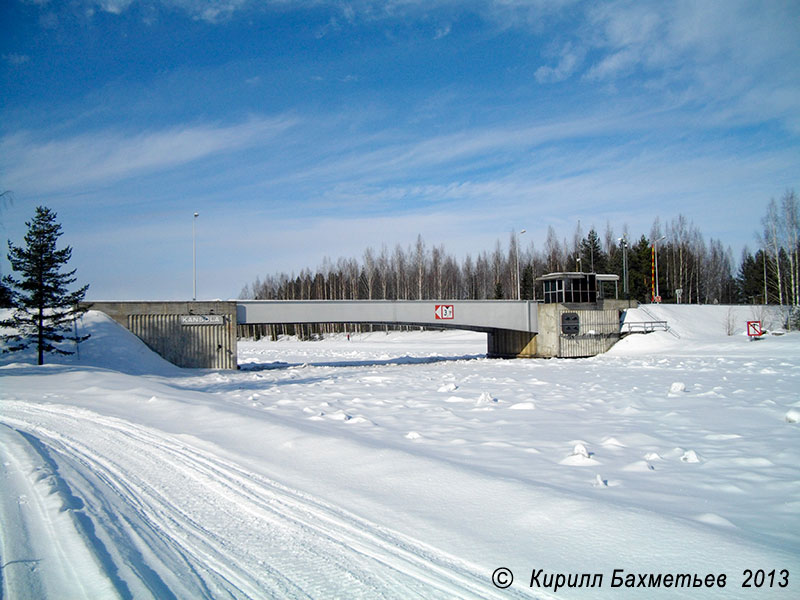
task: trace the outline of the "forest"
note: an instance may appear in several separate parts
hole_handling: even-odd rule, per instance
[[[567,271],[617,274],[620,278],[619,298],[625,298],[624,282],[626,273],[630,298],[642,302],[653,302],[653,289],[657,287],[661,301],[667,303],[726,304],[777,304],[796,308],[800,303],[800,206],[795,190],[787,190],[779,201],[771,200],[762,219],[762,230],[755,233],[756,252],[745,248],[737,265],[730,249],[720,239],[706,239],[689,218],[681,214],[665,224],[657,217],[648,232],[632,235],[625,229],[617,234],[608,223],[601,234],[593,226],[585,234],[579,224],[570,238],[560,238],[551,225],[543,243],[523,245],[521,233],[511,232],[505,245],[498,238],[493,249],[458,258],[449,253],[443,245],[430,245],[420,236],[409,246],[366,248],[361,257],[326,259],[314,270],[307,268],[296,274],[281,273],[258,278],[243,288],[239,298],[292,300],[313,299],[380,299],[399,300],[520,299],[535,300],[541,297],[541,284],[535,280],[547,273]]]

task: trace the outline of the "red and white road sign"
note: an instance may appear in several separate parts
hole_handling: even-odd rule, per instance
[[[454,319],[454,305],[435,305],[435,309],[434,313],[437,320],[450,320]]]
[[[761,321],[747,321],[747,335],[751,337],[758,337],[763,335],[763,331],[761,327],[762,324]]]

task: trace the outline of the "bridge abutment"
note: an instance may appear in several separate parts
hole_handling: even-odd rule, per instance
[[[532,332],[500,329],[496,329],[487,333],[487,356],[490,358],[532,358],[537,357],[537,334]]]
[[[167,360],[180,367],[223,369],[237,369],[237,342],[236,327],[237,323],[236,302],[213,301],[209,302],[101,302],[87,303],[88,308],[104,312],[118,323],[136,335],[151,349]]]

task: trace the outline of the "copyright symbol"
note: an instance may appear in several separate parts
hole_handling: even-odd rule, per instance
[[[492,582],[497,588],[504,589],[508,588],[513,582],[513,574],[511,570],[507,568],[502,567],[497,569],[496,569],[492,575]]]

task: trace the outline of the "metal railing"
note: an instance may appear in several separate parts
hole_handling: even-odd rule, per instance
[[[653,319],[648,321],[625,321],[620,326],[620,334],[642,333],[644,334],[659,330],[666,331],[676,338],[680,338],[680,335],[670,327],[667,321],[662,320],[658,320],[648,311],[641,304],[638,309]]]
[[[657,330],[669,331],[670,329],[667,321],[627,321],[621,324],[620,331],[622,333],[650,333]]]

